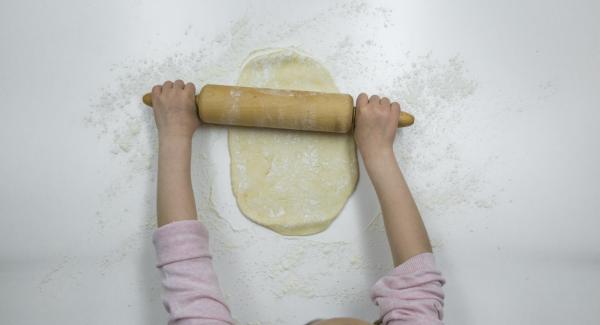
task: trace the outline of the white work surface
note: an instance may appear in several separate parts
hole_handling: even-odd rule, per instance
[[[151,240],[155,222],[156,135],[150,111],[138,99],[156,83],[179,78],[198,83],[234,83],[245,58],[255,49],[293,47],[316,58],[330,70],[340,90],[356,96],[360,91],[389,94],[416,116],[416,125],[399,132],[396,151],[427,225],[439,266],[447,279],[445,321],[450,324],[600,324],[600,127],[600,4],[596,1],[391,1],[121,1],[3,1],[0,5],[1,190],[0,195],[0,324],[165,324],[166,318]],[[194,137],[193,178],[200,218],[209,227],[216,271],[235,319],[241,324],[300,324],[317,317],[352,316],[374,320],[378,313],[367,297],[370,285],[392,267],[375,196],[362,166],[359,184],[335,222],[322,234],[299,238],[283,237],[250,222],[238,211],[230,186],[226,127],[203,127]]]

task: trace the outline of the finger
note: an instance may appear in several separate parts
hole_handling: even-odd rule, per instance
[[[390,124],[392,125],[396,125],[397,126],[401,110],[399,103],[395,102],[394,101],[391,105],[391,109],[392,117],[390,120]]]
[[[369,103],[374,103],[379,104],[380,100],[380,97],[376,95],[374,95],[369,98]]]
[[[162,86],[160,85],[155,85],[152,89],[151,94],[152,92],[152,97],[156,97],[160,95],[162,90]]]
[[[180,81],[179,79],[174,82],[173,87],[176,88],[183,89],[185,87],[185,83],[181,80]]]
[[[166,81],[163,85],[163,89],[171,89],[173,87],[173,83],[170,81]]]
[[[364,93],[360,93],[356,100],[356,107],[359,108],[366,106],[368,103],[368,95]]]
[[[185,85],[184,90],[189,92],[193,94],[194,96],[196,92],[195,85],[192,83],[190,82]]]
[[[390,102],[389,98],[385,97],[382,97],[384,98],[381,98],[380,103],[385,106],[388,107],[390,106]]]

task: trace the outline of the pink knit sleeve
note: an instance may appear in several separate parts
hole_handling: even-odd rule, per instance
[[[445,282],[441,274],[436,268],[432,253],[423,253],[413,257],[397,267],[387,275],[378,280],[371,290],[371,300],[379,307],[383,325],[416,324],[422,325],[431,324],[442,324],[444,294],[442,288]]]
[[[212,264],[212,258],[209,252],[208,231],[200,222],[193,220],[185,220],[171,223],[161,227],[155,231],[153,240],[157,255],[158,267],[162,274],[163,296],[163,303],[169,315],[169,324],[209,324],[214,325],[233,324],[230,312],[224,301]]]

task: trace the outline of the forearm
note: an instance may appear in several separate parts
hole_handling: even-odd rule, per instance
[[[382,210],[388,240],[395,265],[399,265],[413,256],[423,253],[432,251],[427,233],[417,207],[399,167],[391,149],[373,159],[365,159],[365,164],[377,194]]]
[[[159,145],[158,181],[157,196],[157,222],[159,227],[172,222],[182,220],[195,220],[197,215],[193,191],[192,187],[190,166],[191,162],[191,138],[175,138],[159,138]]]
[[[162,274],[163,296],[163,303],[169,314],[169,324],[233,324],[228,308],[224,300],[212,263],[212,259],[209,249],[208,231],[202,224],[196,221],[182,221],[169,224],[156,230],[153,239],[157,254],[157,265]]]

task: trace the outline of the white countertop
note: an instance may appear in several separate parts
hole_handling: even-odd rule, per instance
[[[177,2],[125,1],[65,1],[45,2],[26,0],[0,3],[0,99],[3,103],[0,132],[2,159],[0,166],[0,324],[164,324],[166,320],[151,243],[155,212],[155,132],[150,112],[138,100],[155,83],[178,78],[198,83],[235,83],[242,61],[253,50],[271,47],[294,47],[320,60],[332,73],[340,90],[356,95],[361,91],[389,94],[416,116],[416,125],[400,132],[396,146],[399,161],[410,183],[430,233],[438,263],[447,279],[445,321],[450,324],[600,324],[600,217],[600,129],[597,124],[600,117],[600,3],[593,1],[532,1],[487,3],[472,1],[301,1],[185,1]],[[210,227],[215,266],[235,318],[242,324],[299,324],[319,317],[352,316],[375,320],[377,314],[368,297],[369,286],[392,266],[376,200],[363,169],[357,189],[336,221],[324,233],[304,238],[283,238],[246,220],[238,210],[230,188],[226,127],[205,127],[194,138],[194,182],[201,219]]]

